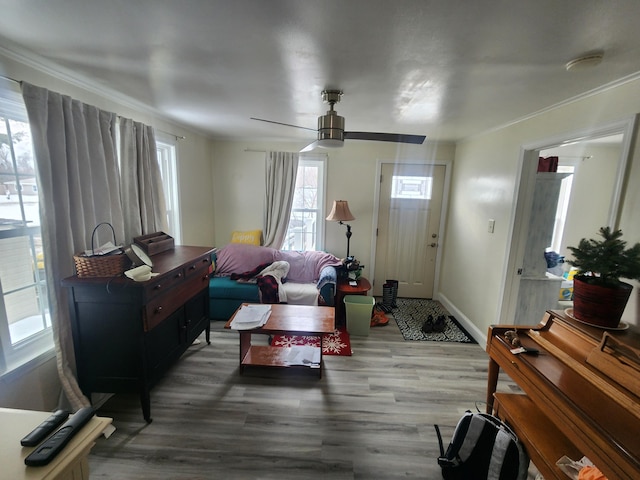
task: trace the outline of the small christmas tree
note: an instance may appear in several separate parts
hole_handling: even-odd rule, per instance
[[[611,231],[610,227],[601,227],[598,233],[604,240],[583,239],[579,242],[578,247],[566,247],[572,252],[574,259],[566,262],[578,269],[579,275],[583,275],[583,280],[591,284],[612,287],[617,287],[620,283],[622,278],[640,280],[640,243],[636,243],[633,247],[626,249],[627,242],[621,240],[622,230]]]

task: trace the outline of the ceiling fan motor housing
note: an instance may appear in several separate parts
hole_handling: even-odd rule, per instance
[[[339,102],[343,94],[341,90],[326,90],[322,92],[322,98],[324,102],[329,104],[329,109],[325,115],[318,117],[317,140],[303,148],[301,152],[310,152],[317,148],[339,148],[343,146],[345,138],[351,139],[416,144],[418,145],[423,143],[426,137],[423,135],[414,135],[390,133],[358,132],[345,132],[345,119],[334,110],[334,105]],[[272,123],[310,130],[310,128],[251,117],[252,119]]]
[[[318,118],[318,139],[324,142],[333,141],[340,145],[344,140],[344,130],[345,124],[344,117],[340,116],[334,111],[330,109],[327,114]]]

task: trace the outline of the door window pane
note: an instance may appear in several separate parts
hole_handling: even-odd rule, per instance
[[[391,198],[404,199],[416,199],[427,200],[431,199],[432,191],[432,177],[416,176],[399,176],[393,175]]]

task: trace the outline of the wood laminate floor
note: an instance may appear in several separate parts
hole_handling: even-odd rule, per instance
[[[325,368],[322,380],[312,371],[293,375],[287,370],[248,370],[240,377],[238,365],[239,338],[237,332],[222,329],[224,322],[212,322],[211,344],[193,345],[153,390],[151,396],[152,424],[144,423],[137,395],[115,395],[99,409],[98,415],[112,417],[116,432],[108,439],[100,438],[89,456],[92,479],[143,479],[441,479],[437,459],[439,451],[433,424],[440,424],[446,446],[461,415],[485,399],[488,357],[481,345],[419,341],[405,341],[392,319],[388,326],[372,328],[369,336],[351,337],[353,357],[324,356]],[[517,389],[507,377],[502,376],[499,391]]]

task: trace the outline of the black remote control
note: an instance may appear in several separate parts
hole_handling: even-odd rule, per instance
[[[86,407],[81,409],[77,412],[68,420],[64,424],[60,429],[46,440],[25,458],[25,464],[29,466],[40,466],[47,465],[67,444],[71,439],[95,414],[95,410],[91,407]]]
[[[65,410],[58,410],[50,416],[22,439],[21,440],[21,445],[31,447],[38,445],[43,440],[67,419],[69,415],[69,412]]]

